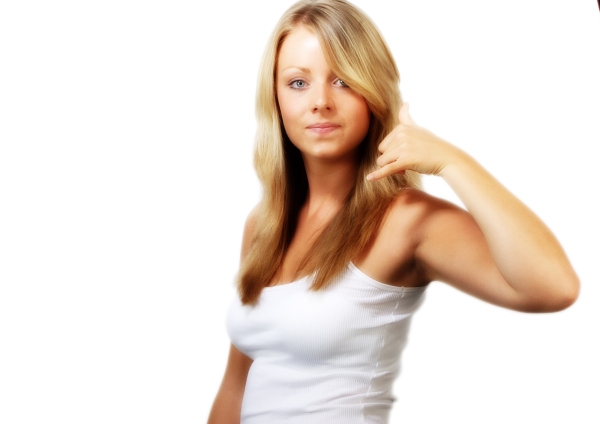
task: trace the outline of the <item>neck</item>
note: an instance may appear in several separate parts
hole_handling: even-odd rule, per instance
[[[343,204],[347,196],[353,187],[355,183],[358,166],[355,160],[350,161],[330,162],[311,160],[304,159],[304,164],[306,172],[308,184],[308,193],[305,205],[306,211],[309,215],[326,213],[327,214],[331,211],[337,211]]]

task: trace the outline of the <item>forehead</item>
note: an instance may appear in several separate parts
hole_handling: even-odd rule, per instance
[[[328,65],[326,61],[317,36],[307,28],[305,26],[299,25],[289,32],[282,44],[279,51],[277,63],[277,72],[283,71],[289,68],[304,68],[306,69],[317,68]]]

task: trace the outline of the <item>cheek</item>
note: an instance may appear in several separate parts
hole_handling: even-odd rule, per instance
[[[294,120],[292,111],[284,106],[280,105],[280,114],[282,118],[283,122],[286,127],[290,125],[291,125]]]
[[[355,126],[355,130],[365,135],[368,131],[370,123],[371,115],[370,111],[366,102],[362,97],[359,101],[358,98],[353,108],[353,114],[352,112],[353,121]]]
[[[294,136],[300,129],[302,127],[301,122],[301,114],[297,105],[296,102],[291,102],[281,98],[279,98],[279,110],[283,123],[283,125],[288,136],[291,139],[295,138]]]

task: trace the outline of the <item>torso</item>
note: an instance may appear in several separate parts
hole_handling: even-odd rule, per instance
[[[390,409],[394,400],[393,383],[398,374],[401,352],[406,344],[411,318],[423,299],[425,288],[405,288],[393,287],[374,280],[350,262],[334,285],[325,290],[312,291],[310,276],[287,284],[264,288],[256,305],[243,305],[236,296],[227,313],[227,329],[233,344],[245,355],[253,361],[247,376],[241,410],[241,423],[248,424],[280,423],[299,424],[313,423],[346,424],[387,423]]]
[[[391,204],[382,220],[381,226],[371,241],[366,247],[353,261],[355,265],[375,280],[394,286],[411,287],[418,287],[426,285],[430,282],[424,278],[415,259],[415,253],[419,238],[419,224],[425,212],[422,204],[433,198],[418,190],[403,190]],[[284,258],[282,265],[269,286],[285,284],[303,277],[296,272],[307,250],[322,231],[328,221],[322,217],[311,219],[301,212],[295,234]]]
[[[313,217],[309,218],[304,207],[300,212],[295,233],[289,246],[285,254],[282,265],[268,286],[286,284],[305,276],[296,274],[308,250],[321,233],[329,221],[332,213],[327,214],[323,213]]]

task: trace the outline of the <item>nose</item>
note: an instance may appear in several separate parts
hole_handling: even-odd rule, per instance
[[[333,100],[332,96],[331,87],[327,84],[317,84],[314,89],[313,111],[324,110],[328,110],[332,109],[333,105]]]

